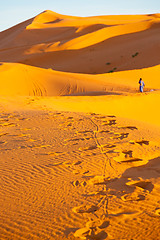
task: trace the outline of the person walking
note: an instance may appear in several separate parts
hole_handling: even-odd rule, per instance
[[[143,92],[143,89],[145,85],[143,80],[142,79],[141,77],[139,80],[139,91],[142,92]]]

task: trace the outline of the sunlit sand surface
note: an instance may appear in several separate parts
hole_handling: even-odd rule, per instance
[[[159,223],[160,219],[160,116],[159,112],[160,96],[160,83],[159,79],[160,63],[159,53],[160,49],[160,14],[121,16],[101,16],[84,18],[61,15],[50,11],[45,11],[37,16],[0,33],[0,172],[0,239],[5,240],[29,239],[38,240],[67,240],[82,239],[91,240],[128,240],[159,239],[160,233]],[[138,93],[138,82],[140,77],[145,81],[144,93]]]

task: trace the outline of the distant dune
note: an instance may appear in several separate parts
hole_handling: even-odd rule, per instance
[[[117,91],[136,91],[138,78],[145,74],[145,81],[148,82],[152,79],[152,86],[148,87],[159,89],[160,84],[157,78],[157,71],[159,71],[160,57],[159,58],[160,46],[160,14],[140,15],[112,16],[80,17],[75,17],[63,15],[47,10],[33,18],[28,20],[0,33],[0,86],[0,94],[37,95],[48,95],[52,96],[57,95],[79,94],[87,92],[105,92],[111,89],[109,82],[113,79],[112,84],[112,88]],[[18,85],[13,88],[14,82]],[[7,79],[6,84],[3,78]],[[141,74],[138,70],[142,70]]]

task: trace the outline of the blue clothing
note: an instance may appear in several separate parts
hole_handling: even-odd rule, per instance
[[[140,92],[143,92],[143,89],[145,85],[143,81],[142,80],[141,78],[139,81],[140,87],[139,88]]]
[[[139,90],[141,91],[139,92],[143,92],[143,86],[140,86]]]

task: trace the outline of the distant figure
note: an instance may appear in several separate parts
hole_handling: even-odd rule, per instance
[[[140,92],[143,92],[143,89],[145,85],[143,80],[142,79],[141,77],[139,80],[139,86],[140,84],[139,88]]]

